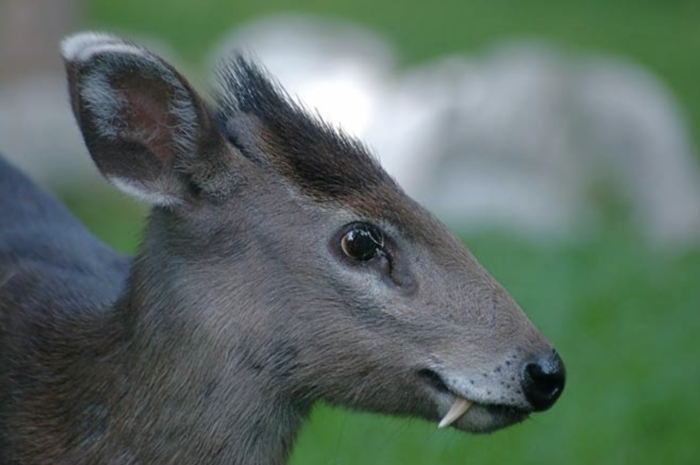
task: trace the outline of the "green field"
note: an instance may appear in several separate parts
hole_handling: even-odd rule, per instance
[[[700,385],[700,249],[672,257],[650,248],[631,226],[616,224],[598,238],[578,245],[537,245],[501,235],[484,235],[464,238],[481,261],[503,282],[538,326],[555,343],[566,362],[569,375],[566,391],[555,408],[513,428],[484,437],[437,430],[435,425],[318,407],[302,434],[291,462],[296,465],[333,464],[494,464],[513,463],[620,464],[699,463],[700,403],[695,393]],[[395,41],[406,63],[421,61],[446,52],[477,52],[498,41],[520,37],[552,40],[569,50],[623,54],[649,67],[670,85],[682,103],[696,135],[700,134],[700,1],[611,0],[506,2],[497,0],[404,3],[374,0],[344,2],[296,1],[297,10],[290,10],[286,2],[183,1],[92,0],[88,5],[88,25],[122,32],[154,35],[171,44],[194,70],[204,62],[204,54],[229,28],[264,13],[300,11],[353,19],[375,28]],[[62,197],[98,235],[122,250],[133,250],[138,243],[144,210],[116,194],[92,196],[66,191]]]

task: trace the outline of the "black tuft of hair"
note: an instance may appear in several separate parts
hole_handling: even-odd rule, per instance
[[[325,122],[320,117],[311,115],[300,103],[296,101],[258,64],[241,56],[235,56],[224,66],[220,67],[218,74],[219,87],[217,119],[229,141],[253,160],[270,166],[299,187],[302,193],[324,200],[345,200],[349,197],[371,196],[387,184],[395,185],[393,179],[384,171],[365,145]],[[250,127],[251,116],[255,124]]]

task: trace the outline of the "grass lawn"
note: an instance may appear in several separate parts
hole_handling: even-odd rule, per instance
[[[540,463],[615,464],[697,463],[700,452],[700,402],[694,392],[700,385],[700,249],[671,258],[651,250],[629,227],[612,227],[595,241],[576,245],[532,245],[507,236],[484,235],[464,238],[481,261],[507,287],[538,326],[554,342],[566,362],[569,374],[566,391],[555,408],[513,428],[487,436],[469,436],[450,431],[437,431],[436,425],[318,407],[302,434],[291,462],[296,465],[333,464],[371,464],[392,465]],[[298,0],[295,11],[331,15],[360,21],[388,35],[398,46],[406,62],[419,61],[448,52],[479,51],[497,41],[521,36],[550,39],[572,50],[625,54],[651,68],[673,88],[686,109],[696,134],[700,134],[700,70],[697,59],[700,42],[700,2],[676,0],[513,1],[485,0],[405,3],[374,0],[335,2]],[[267,12],[292,11],[281,1],[242,2],[215,0],[186,1],[92,0],[88,2],[88,25],[114,30],[156,36],[171,44],[194,67],[203,62],[203,54],[232,26]],[[86,196],[82,193],[65,192],[62,197],[98,235],[121,250],[133,250],[139,240],[143,210],[116,194]]]
[[[211,47],[237,25],[264,15],[284,13],[303,13],[328,16],[358,22],[384,34],[396,45],[405,63],[417,62],[448,53],[476,53],[500,41],[523,38],[548,40],[560,45],[566,50],[584,53],[592,52],[627,56],[652,70],[675,91],[688,115],[696,137],[700,132],[700,68],[698,61],[700,46],[700,2],[693,0],[440,0],[433,1],[351,0],[144,0],[86,0],[88,25],[126,33],[137,33],[161,39],[194,67],[202,64]]]

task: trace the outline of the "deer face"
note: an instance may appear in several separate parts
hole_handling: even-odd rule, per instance
[[[147,200],[155,206],[144,251],[161,248],[149,258],[162,260],[174,293],[197,309],[198,331],[205,332],[216,347],[230,354],[233,371],[266,380],[275,392],[302,406],[319,399],[352,408],[420,417],[470,431],[488,431],[520,421],[531,412],[550,408],[565,386],[563,362],[500,285],[480,265],[462,243],[428,212],[411,200],[384,171],[361,144],[309,116],[255,66],[237,57],[222,67],[216,107],[206,104],[170,65],[144,49],[107,35],[88,34],[71,37],[62,45],[68,71],[73,108],[91,154],[102,173],[120,189]]]

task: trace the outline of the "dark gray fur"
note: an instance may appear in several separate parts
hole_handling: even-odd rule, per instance
[[[215,464],[280,465],[285,463],[298,431],[314,403],[320,401],[349,408],[438,421],[458,393],[478,403],[454,426],[467,431],[490,431],[522,420],[533,408],[518,383],[524,363],[551,355],[551,348],[503,289],[443,225],[403,193],[360,144],[315,121],[294,105],[254,66],[242,60],[223,72],[221,104],[212,109],[171,66],[144,49],[109,36],[95,36],[64,47],[72,105],[91,155],[105,176],[154,203],[141,249],[134,260],[115,254],[86,231],[65,208],[0,159],[0,463],[11,465],[58,464]],[[385,230],[392,263],[358,265],[347,261],[338,246],[344,226],[355,221],[371,222]],[[97,82],[103,77],[120,97],[99,120],[93,98],[110,103],[110,99],[85,87]],[[445,386],[425,375],[437,373]],[[180,99],[178,112],[172,111],[173,99]]]

